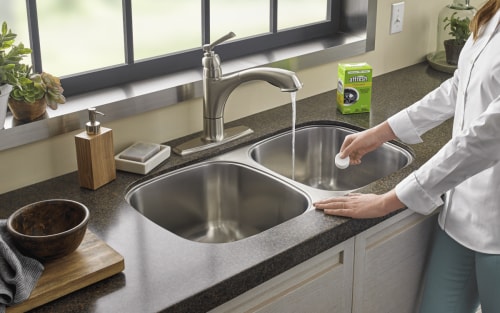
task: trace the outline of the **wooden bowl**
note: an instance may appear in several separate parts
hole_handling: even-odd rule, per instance
[[[8,219],[7,224],[7,230],[13,239],[14,243],[21,253],[42,261],[54,259],[62,257],[76,250],[81,243],[85,234],[89,217],[89,209],[84,205],[73,200],[55,199],[37,202],[23,207],[14,212]]]

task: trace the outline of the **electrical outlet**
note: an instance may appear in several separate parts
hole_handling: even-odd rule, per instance
[[[391,18],[390,27],[390,34],[394,34],[397,33],[402,32],[403,28],[404,6],[405,2],[400,2],[396,3],[393,3],[392,6]]]

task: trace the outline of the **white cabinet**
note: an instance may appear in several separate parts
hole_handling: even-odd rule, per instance
[[[256,312],[263,313],[302,313],[306,312],[317,313],[414,313],[419,301],[421,285],[431,237],[437,216],[423,216],[406,210],[344,242],[306,261],[214,309],[208,313]]]
[[[356,236],[355,245],[355,252],[353,290],[353,313],[392,313],[414,313],[419,301],[420,291],[432,233],[436,223],[436,215],[430,216],[423,216],[407,210],[375,226]]]
[[[214,309],[209,313],[236,312],[271,312],[302,313],[306,312],[323,313],[351,313],[354,246],[354,237],[296,266],[291,269],[252,289],[224,304]]]

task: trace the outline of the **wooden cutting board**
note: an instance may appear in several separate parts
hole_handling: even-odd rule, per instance
[[[6,313],[25,312],[42,305],[82,288],[121,272],[124,268],[124,260],[122,256],[91,232],[88,229],[81,244],[76,251],[62,258],[50,261],[44,263],[45,269],[29,299],[24,302],[14,306],[7,307]]]

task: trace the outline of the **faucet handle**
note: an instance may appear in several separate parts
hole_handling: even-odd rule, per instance
[[[223,42],[228,40],[236,36],[237,35],[233,32],[229,32],[229,33],[225,35],[217,40],[210,44],[204,44],[203,47],[203,51],[207,53],[210,53],[213,49],[216,46],[222,43]]]

